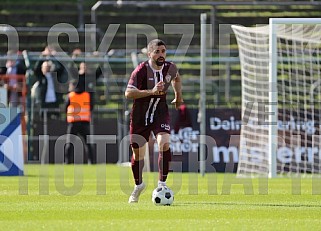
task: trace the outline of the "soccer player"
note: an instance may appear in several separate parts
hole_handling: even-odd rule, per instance
[[[131,164],[135,185],[134,189],[129,199],[128,203],[133,203],[138,202],[141,192],[145,189],[145,185],[142,179],[142,172],[144,165],[144,158],[147,142],[152,131],[155,135],[159,149],[158,163],[159,177],[158,186],[165,186],[167,177],[169,170],[169,164],[171,160],[170,141],[170,121],[168,107],[166,100],[166,93],[170,84],[172,85],[175,94],[175,98],[172,102],[177,110],[183,102],[181,88],[181,79],[175,64],[171,62],[165,61],[166,55],[166,45],[163,40],[156,39],[149,42],[147,49],[148,60],[139,64],[132,73],[127,86],[125,93],[126,98],[133,99],[133,106],[130,118],[130,140],[133,153]]]

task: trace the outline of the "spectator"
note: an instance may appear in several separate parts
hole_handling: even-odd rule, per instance
[[[63,93],[62,87],[62,83],[66,82],[65,79],[66,71],[64,67],[61,62],[57,60],[55,56],[57,55],[57,53],[55,49],[50,46],[47,46],[42,52],[39,58],[34,67],[34,72],[36,76],[38,81],[42,81],[43,79],[43,73],[42,66],[43,62],[47,61],[51,61],[49,63],[50,67],[49,71],[52,77],[57,102],[56,104],[58,105],[63,102],[63,96],[65,92],[66,94],[67,88]],[[46,92],[46,87],[47,89],[46,83],[45,84],[43,91]],[[44,101],[43,100],[42,105],[46,102]]]
[[[80,64],[79,58],[83,57],[83,54],[81,49],[79,48],[75,48],[72,52],[71,56],[72,60],[72,62],[69,62],[68,65],[68,69],[69,75],[71,78],[72,79],[77,79],[78,77],[79,64]]]
[[[97,63],[91,62],[82,61],[78,58],[85,58],[85,56],[81,50],[80,48],[75,48],[72,53],[72,58],[73,62],[69,63],[68,67],[69,69],[69,74],[71,77],[71,79],[74,79],[78,81],[82,84],[85,84],[85,90],[89,92],[93,92],[95,91],[96,81],[103,73],[101,68]],[[90,60],[90,58],[95,58],[99,57],[98,51],[93,53],[86,59]]]
[[[34,72],[36,76],[39,85],[38,86],[40,89],[40,99],[42,108],[57,109],[63,101],[63,93],[59,88],[59,87],[63,81],[65,70],[63,66],[54,56],[57,52],[49,46],[47,46],[41,54],[39,58],[40,58],[36,63],[34,67]],[[49,116],[58,117],[60,112],[49,112],[48,114]]]
[[[82,55],[82,50],[79,48],[75,48],[72,53],[72,58],[75,59]]]
[[[100,68],[96,68],[95,66],[91,65],[88,66],[85,62],[81,62],[79,66],[78,77],[79,75],[79,84],[80,84],[84,85],[86,91],[91,92],[95,92],[96,80],[100,77],[102,73]]]
[[[37,80],[39,84],[40,94],[41,107],[43,108],[54,109],[59,108],[59,103],[57,95],[55,90],[54,77],[54,73],[50,70],[52,70],[52,62],[50,61],[44,61],[41,66],[41,72],[37,74]],[[54,112],[49,112],[48,115],[56,115],[60,113]]]
[[[18,56],[17,52],[10,50],[7,53],[8,59],[7,59],[5,67],[0,69],[0,74],[7,74],[9,78],[8,79],[4,85],[4,87],[6,87],[8,91],[8,102],[10,107],[18,107],[21,103],[21,98],[22,86],[21,82],[17,79],[16,75],[25,75],[26,71],[26,68],[22,59]]]

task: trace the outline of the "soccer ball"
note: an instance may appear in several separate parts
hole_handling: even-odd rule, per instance
[[[161,186],[159,187],[155,188],[152,194],[152,202],[156,205],[170,205],[173,203],[174,199],[174,194],[171,189],[170,189],[166,186]]]

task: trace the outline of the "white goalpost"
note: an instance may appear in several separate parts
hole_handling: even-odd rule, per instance
[[[265,175],[273,178],[279,174],[292,174],[321,173],[321,167],[321,57],[321,18],[271,18],[268,26],[247,27],[232,25],[238,43],[242,78],[242,124],[240,144],[240,154],[237,175]]]

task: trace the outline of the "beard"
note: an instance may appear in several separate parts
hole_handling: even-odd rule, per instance
[[[165,60],[165,59],[161,57],[162,58],[158,58],[155,62],[157,66],[162,66],[164,64]]]

